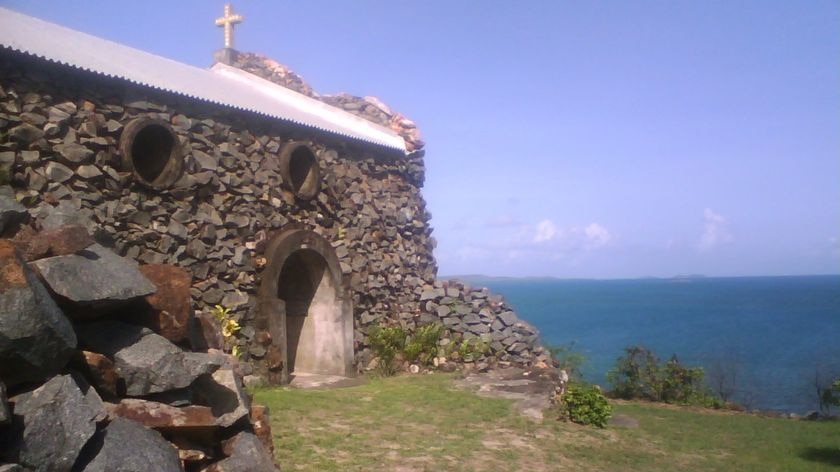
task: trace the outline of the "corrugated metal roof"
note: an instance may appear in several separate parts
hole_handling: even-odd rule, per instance
[[[198,68],[25,15],[0,7],[0,43],[3,47],[58,63],[109,77],[117,78],[196,99],[241,110],[246,110],[277,119],[405,152],[405,141],[391,130],[241,70],[218,63],[210,70]]]

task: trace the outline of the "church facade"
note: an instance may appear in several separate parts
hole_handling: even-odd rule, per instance
[[[24,204],[36,225],[80,223],[102,244],[142,264],[171,264],[192,273],[190,294],[198,322],[221,309],[241,327],[226,343],[271,382],[286,382],[294,371],[347,376],[364,366],[368,329],[379,324],[401,324],[409,330],[422,323],[442,322],[451,334],[484,339],[491,347],[486,357],[520,365],[547,359],[532,327],[518,321],[504,302],[482,290],[437,281],[430,216],[421,193],[424,177],[423,150],[393,130],[233,66],[236,53],[227,47],[211,70],[198,69],[0,8],[0,185],[10,184],[16,200]]]

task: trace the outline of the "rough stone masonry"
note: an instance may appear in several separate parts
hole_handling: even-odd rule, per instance
[[[400,323],[410,330],[418,323],[445,322],[450,334],[483,336],[492,346],[486,360],[530,364],[546,359],[533,328],[518,320],[499,298],[455,284],[437,282],[429,217],[420,190],[424,176],[422,147],[402,156],[254,115],[111,79],[4,50],[0,55],[0,163],[14,191],[6,198],[24,206],[35,224],[45,229],[72,222],[87,228],[99,242],[120,254],[145,264],[171,264],[190,271],[192,306],[201,319],[217,304],[229,309],[242,328],[234,342],[241,346],[243,360],[252,363],[259,374],[274,379],[271,369],[284,369],[284,356],[270,329],[270,308],[260,302],[259,292],[264,269],[270,263],[265,252],[273,238],[294,228],[311,233],[338,262],[336,283],[352,307],[352,346],[354,355],[365,357],[366,333],[373,324]],[[172,133],[180,170],[169,186],[147,181],[152,171],[132,168],[124,143],[126,134],[136,133],[137,120],[160,125]],[[366,118],[396,125],[416,147],[422,145],[414,126],[373,99],[357,99],[346,95],[324,99]],[[303,198],[280,158],[299,142],[314,156],[317,192],[309,199]],[[254,67],[254,56],[245,56],[251,72],[270,71]]]

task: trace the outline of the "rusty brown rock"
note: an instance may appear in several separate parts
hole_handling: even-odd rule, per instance
[[[196,406],[176,407],[161,403],[139,399],[130,399],[126,398],[116,404],[107,402],[106,408],[110,417],[120,417],[130,419],[150,428],[166,432],[171,431],[205,431],[218,429],[217,421],[210,408],[205,406]]]
[[[266,449],[270,452],[273,457],[274,451],[273,437],[270,423],[269,410],[267,406],[256,404],[252,404],[250,412],[252,426],[255,434]]]
[[[191,276],[185,269],[175,266],[160,264],[150,264],[141,266],[139,271],[157,287],[156,293],[144,297],[150,309],[141,322],[157,333],[171,341],[177,343],[183,341],[187,336],[192,311],[190,294]]]
[[[193,350],[200,351],[206,351],[210,349],[222,350],[224,345],[224,340],[221,333],[221,327],[219,323],[211,314],[203,312],[197,312],[191,322],[191,326],[189,331],[190,341]]]
[[[90,235],[84,227],[77,225],[67,225],[52,229],[45,230],[32,236],[27,245],[24,252],[24,256],[27,261],[32,261],[46,257],[59,256],[74,254],[86,248],[95,243],[94,239]]]
[[[198,463],[200,468],[201,464],[208,462],[214,458],[214,452],[213,447],[208,447],[193,440],[185,437],[176,432],[168,434],[170,443],[174,445],[178,450],[178,454],[181,461],[186,465],[186,463]],[[185,467],[188,470],[194,470],[194,466],[193,469]]]
[[[74,359],[74,365],[82,371],[99,392],[113,396],[118,396],[118,383],[119,377],[115,369],[114,363],[105,355],[89,351],[79,350]]]

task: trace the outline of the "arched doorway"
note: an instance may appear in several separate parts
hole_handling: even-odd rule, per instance
[[[266,253],[268,261],[262,276],[260,291],[262,324],[270,331],[274,351],[278,350],[282,360],[281,370],[268,377],[274,382],[287,383],[295,373],[349,376],[353,373],[353,318],[350,300],[346,293],[338,260],[330,243],[314,232],[303,230],[291,230],[281,234],[269,243]]]

